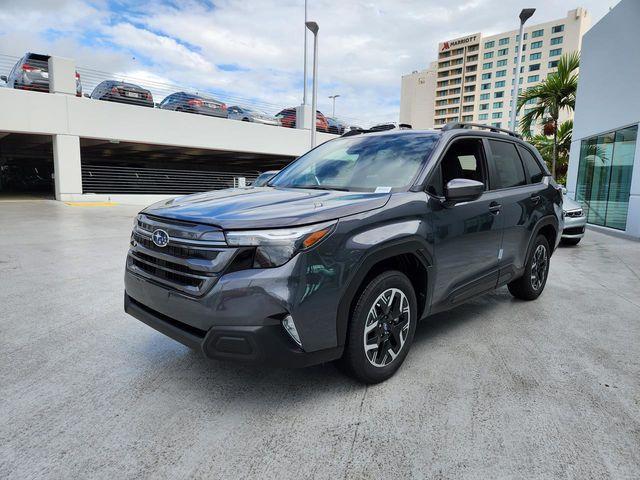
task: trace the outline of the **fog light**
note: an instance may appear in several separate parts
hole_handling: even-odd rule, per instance
[[[301,347],[301,342],[295,324],[291,315],[287,315],[282,322],[283,326],[286,331],[295,342]]]

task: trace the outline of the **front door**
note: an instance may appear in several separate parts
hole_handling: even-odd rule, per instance
[[[432,302],[435,311],[439,307],[446,308],[467,298],[495,287],[498,276],[498,256],[502,232],[502,218],[497,195],[487,189],[477,200],[451,205],[442,202],[444,188],[449,181],[455,178],[464,178],[480,181],[487,185],[488,181],[486,158],[482,138],[466,138],[451,143],[430,177],[427,188],[430,198],[430,219],[434,236],[435,275]]]

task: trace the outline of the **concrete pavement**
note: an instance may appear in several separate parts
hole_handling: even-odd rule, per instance
[[[627,479],[640,478],[640,243],[589,232],[579,247],[562,248],[552,257],[550,277],[544,294],[535,302],[516,301],[505,288],[421,324],[408,359],[395,377],[381,385],[365,387],[343,376],[332,364],[290,371],[209,361],[123,313],[122,304],[124,261],[135,207],[74,207],[51,201],[0,203],[0,478],[172,478],[410,478],[467,479],[508,478]]]

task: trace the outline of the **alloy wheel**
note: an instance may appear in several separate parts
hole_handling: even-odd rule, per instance
[[[547,250],[544,245],[538,245],[535,251],[532,259],[531,274],[531,285],[534,290],[539,290],[544,283],[547,273],[548,265]]]
[[[374,302],[368,313],[364,329],[364,349],[367,359],[373,366],[381,368],[387,366],[398,356],[406,341],[408,335],[411,320],[409,302],[406,295],[398,288],[389,288],[380,294]]]

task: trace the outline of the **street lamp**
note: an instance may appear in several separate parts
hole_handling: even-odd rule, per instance
[[[333,103],[332,110],[332,118],[335,117],[335,99],[341,96],[338,94],[327,97],[330,99],[332,99]]]
[[[305,0],[304,5],[304,19],[305,23],[304,32],[304,58],[303,91],[303,100],[302,104],[305,105],[307,104],[307,49],[308,51],[307,44],[307,0]]]
[[[314,148],[316,143],[316,126],[317,121],[316,117],[317,105],[317,92],[318,80],[317,76],[318,58],[318,35],[319,27],[316,22],[306,22],[306,27],[313,33],[314,37],[313,69],[312,99],[311,126],[311,148]]]
[[[533,15],[536,9],[534,8],[526,8],[521,10],[519,17],[520,21],[519,33],[517,51],[516,69],[511,98],[512,97],[510,129],[515,132],[516,127],[517,101],[522,54],[522,48],[524,25],[527,20]]]

